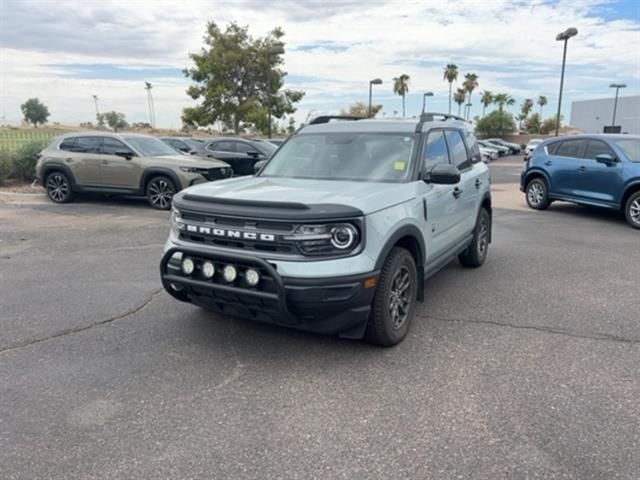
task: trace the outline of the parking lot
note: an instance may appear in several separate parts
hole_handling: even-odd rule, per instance
[[[507,157],[492,163],[494,218],[493,242],[486,265],[471,271],[453,263],[427,282],[425,298],[406,341],[391,349],[216,316],[170,298],[160,287],[158,264],[169,226],[169,213],[152,211],[143,200],[85,197],[66,205],[53,205],[42,195],[0,195],[0,465],[2,478],[346,478],[463,478],[484,479],[515,478],[636,479],[640,477],[640,247],[639,237],[620,214],[558,202],[542,213],[528,209],[517,184],[523,157]]]

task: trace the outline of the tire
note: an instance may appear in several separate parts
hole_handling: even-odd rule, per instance
[[[630,196],[627,200],[625,207],[625,216],[627,221],[633,228],[640,229],[640,191],[637,191]]]
[[[55,203],[68,203],[72,201],[74,196],[71,183],[68,176],[64,173],[60,171],[54,171],[48,174],[44,182],[48,197]]]
[[[547,209],[551,202],[548,197],[548,189],[546,181],[539,177],[537,177],[528,182],[525,191],[525,195],[528,206],[533,209],[540,210]]]
[[[165,176],[156,176],[151,178],[147,184],[146,191],[146,196],[149,203],[153,208],[160,210],[170,210],[172,203],[172,199],[176,192],[176,188],[172,180]]]
[[[407,335],[414,314],[417,296],[418,280],[416,264],[411,254],[404,248],[394,247],[390,253],[383,266],[374,297],[372,308],[365,334],[365,340],[370,343],[387,347],[395,345],[402,341]]]
[[[459,261],[464,267],[475,268],[480,267],[485,261],[488,255],[489,241],[491,234],[491,217],[489,213],[485,208],[481,208],[477,218],[472,241],[467,250],[458,256]]]

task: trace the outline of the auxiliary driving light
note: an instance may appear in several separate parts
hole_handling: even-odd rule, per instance
[[[194,261],[188,257],[183,259],[182,264],[182,270],[186,275],[190,275],[194,272],[195,266]]]
[[[223,270],[223,277],[226,282],[230,283],[234,282],[237,277],[237,272],[236,268],[232,265],[226,265]]]
[[[215,273],[215,267],[213,263],[209,261],[205,261],[202,265],[201,269],[202,273],[205,278],[209,279],[213,277]]]
[[[258,272],[254,269],[248,269],[245,273],[245,278],[246,282],[249,286],[254,287],[258,284],[260,280],[260,276]]]

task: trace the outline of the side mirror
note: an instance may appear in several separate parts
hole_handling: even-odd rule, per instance
[[[130,151],[126,151],[122,150],[124,151],[117,151],[116,150],[115,155],[126,159],[127,160],[131,160],[132,157],[133,159],[134,154]]]
[[[261,156],[262,154],[260,152],[256,151],[248,151],[247,154],[248,155],[252,157],[257,158]]]
[[[258,173],[266,163],[266,160],[261,160],[259,161],[258,161],[254,164],[253,169],[254,175],[257,175]]]
[[[423,179],[427,183],[450,185],[456,184],[460,182],[460,172],[457,167],[447,164],[441,164],[433,167],[430,172],[427,172]]]
[[[609,154],[600,154],[596,156],[596,161],[599,163],[606,164],[604,165],[610,166],[616,163],[616,158],[613,157]]]

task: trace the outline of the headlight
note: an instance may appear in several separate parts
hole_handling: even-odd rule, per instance
[[[183,172],[190,173],[206,174],[209,170],[205,168],[191,167],[179,167]]]
[[[185,225],[182,220],[180,213],[175,207],[172,207],[171,214],[171,223],[172,229],[175,235],[179,235],[181,231],[185,230]]]
[[[342,223],[338,224],[306,225],[299,226],[293,235],[284,237],[285,240],[290,240],[295,241],[302,252],[307,255],[332,255],[348,253],[354,250],[359,246],[361,236],[360,232],[356,226],[350,223]]]

